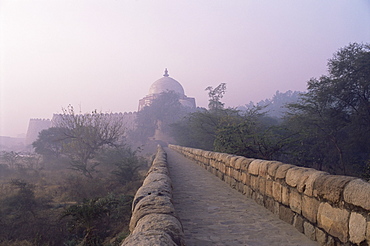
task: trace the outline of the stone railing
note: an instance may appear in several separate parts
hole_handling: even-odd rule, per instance
[[[291,224],[299,231],[303,233],[311,239],[317,241],[322,245],[370,245],[370,183],[353,177],[333,175],[313,169],[300,167],[275,161],[269,161],[249,158],[185,147],[170,145],[169,147],[190,158],[240,192],[253,199],[259,204],[264,206],[281,219]]]
[[[134,198],[132,206],[132,214],[130,224],[130,234],[121,245],[133,246],[142,245],[185,245],[184,240],[182,224],[176,215],[172,201],[172,188],[167,167],[167,157],[162,147],[159,146],[154,160],[141,187],[138,190]]]

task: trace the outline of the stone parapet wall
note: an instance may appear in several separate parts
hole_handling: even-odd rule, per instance
[[[185,245],[182,225],[176,214],[172,201],[172,186],[167,167],[167,157],[162,147],[159,146],[154,160],[141,187],[138,190],[134,198],[132,205],[132,214],[129,227],[130,229],[130,235],[126,238],[122,244],[122,246],[155,245]]]
[[[317,241],[322,245],[370,245],[370,183],[354,177],[332,175],[328,173],[309,168],[300,167],[275,161],[270,161],[255,159],[185,147],[170,145],[169,147],[177,151],[186,157],[195,161],[201,166],[215,175],[240,192],[253,199],[259,204],[265,207],[281,219],[291,224],[298,230],[313,240]]]

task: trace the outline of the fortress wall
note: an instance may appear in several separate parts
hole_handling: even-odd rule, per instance
[[[162,147],[159,146],[154,160],[141,187],[140,187],[135,196],[132,205],[132,216],[130,222],[130,234],[121,245],[137,246],[136,245],[185,245],[182,225],[175,212],[172,202],[172,186],[167,167],[167,157]]]
[[[30,119],[26,136],[25,143],[26,146],[31,144],[37,139],[38,135],[42,130],[47,129],[51,127],[51,120],[47,119]]]
[[[212,173],[240,192],[253,199],[259,204],[265,207],[281,219],[290,224],[310,238],[317,241],[322,245],[370,245],[370,183],[354,177],[333,175],[328,173],[309,168],[300,167],[275,161],[269,161],[249,158],[185,147],[170,145],[169,147],[184,155]]]

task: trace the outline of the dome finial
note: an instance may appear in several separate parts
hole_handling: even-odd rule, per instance
[[[165,70],[165,72],[163,76],[168,77],[169,77],[168,71],[166,67]]]

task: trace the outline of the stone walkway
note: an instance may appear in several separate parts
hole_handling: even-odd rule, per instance
[[[173,195],[174,205],[184,227],[186,246],[218,246],[225,245],[234,246],[238,245],[255,246],[273,245],[284,246],[298,246],[319,245],[299,232],[292,226],[279,219],[269,211],[230,187],[218,178],[173,150],[165,148],[168,156],[168,161],[170,174],[173,184]]]

